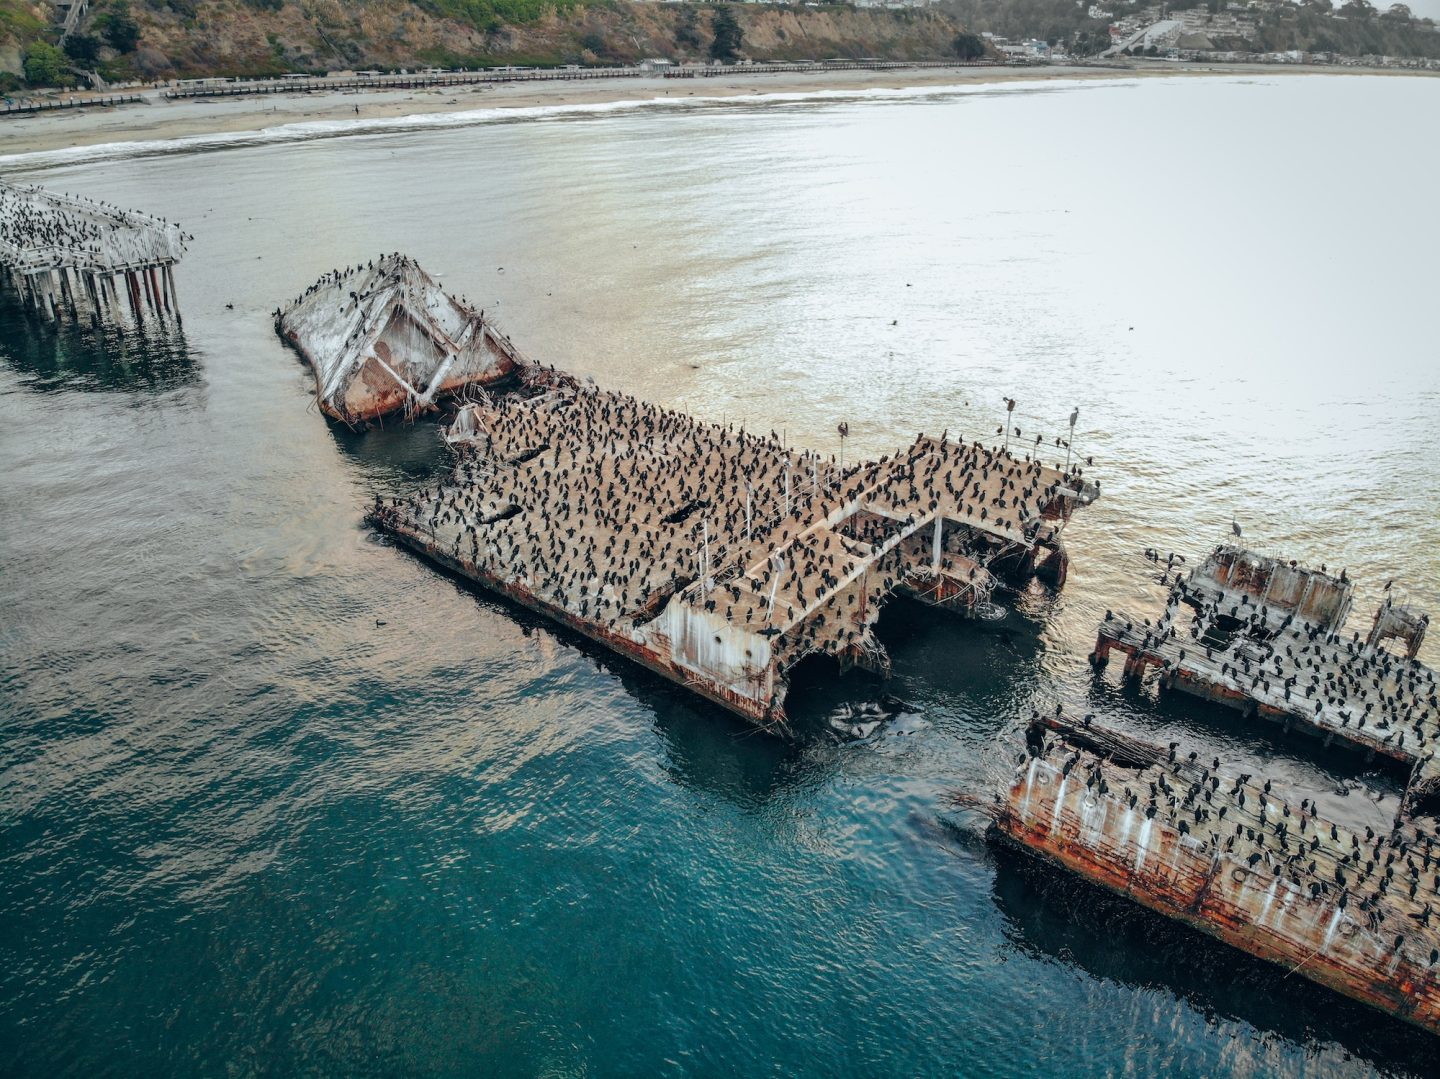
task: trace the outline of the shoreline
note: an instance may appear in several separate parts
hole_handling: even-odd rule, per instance
[[[1342,68],[1314,65],[1130,63],[1111,66],[999,67],[722,75],[702,80],[616,78],[578,81],[483,84],[410,90],[344,90],[221,99],[165,100],[156,90],[146,93],[146,103],[8,118],[0,122],[5,152],[0,161],[23,168],[27,156],[103,146],[160,142],[265,131],[293,124],[358,122],[356,134],[367,131],[362,122],[485,110],[555,108],[734,98],[793,100],[792,95],[838,94],[1011,84],[1166,78],[1332,75],[1425,76],[1425,72],[1375,68]]]

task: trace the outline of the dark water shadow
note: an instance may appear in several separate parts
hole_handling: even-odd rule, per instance
[[[664,747],[663,768],[676,783],[746,808],[759,808],[816,776],[816,763],[808,758],[801,743],[787,741],[759,730],[717,707],[696,699],[687,691],[632,665],[630,671],[614,671],[628,692],[653,712],[655,729]]]
[[[405,546],[377,536],[376,541],[447,579],[485,610],[514,621],[525,634],[544,633],[586,657],[598,673],[615,677],[629,696],[653,715],[656,728],[667,749],[666,767],[678,782],[714,793],[740,804],[756,805],[790,786],[800,778],[803,752],[799,744],[768,734],[737,716],[581,634],[499,594],[487,590]]]
[[[893,666],[892,693],[915,704],[918,709],[960,710],[968,717],[964,730],[966,742],[993,738],[1028,701],[1051,699],[1056,686],[1044,668],[1045,651],[1044,624],[1012,613],[1000,621],[988,622],[933,608],[904,597],[897,597],[882,613],[876,633],[891,655]]]
[[[1043,636],[1045,623],[1011,610],[1003,620],[988,622],[932,607],[908,597],[897,595],[887,602],[876,625],[876,633],[894,657],[927,652],[973,657],[976,652],[997,647],[1014,654],[1017,660],[1028,662],[1036,661],[1045,649]]]
[[[1210,1021],[1237,1021],[1252,1026],[1265,1037],[1303,1046],[1333,1045],[1391,1075],[1432,1075],[1435,1070],[1435,1039],[1423,1031],[1210,938],[1005,844],[996,847],[993,899],[1005,920],[1004,933],[1010,945],[1032,956],[1079,968],[1094,977],[1139,989],[1162,989],[1184,1000]]]
[[[0,361],[20,374],[23,387],[36,393],[85,392],[119,392],[157,395],[200,383],[201,364],[191,349],[180,324],[150,316],[137,327],[106,320],[96,326],[66,317],[56,322],[26,311],[10,288],[0,288]]]
[[[312,400],[311,408],[317,421],[325,424],[342,455],[376,491],[388,497],[397,490],[407,490],[448,478],[456,460],[441,436],[443,419],[431,416],[408,422],[396,417],[366,429],[354,429],[325,415]]]

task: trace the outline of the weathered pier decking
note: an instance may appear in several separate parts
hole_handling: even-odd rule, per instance
[[[28,311],[47,319],[86,318],[95,325],[107,317],[119,321],[127,308],[135,326],[150,320],[180,319],[172,267],[184,254],[187,238],[178,225],[156,217],[80,197],[0,182],[0,268]]]
[[[774,732],[787,734],[787,675],[806,656],[826,656],[840,665],[888,674],[889,658],[872,631],[882,600],[897,591],[938,606],[962,607],[989,597],[994,566],[1022,573],[1064,562],[1060,534],[1074,507],[1092,502],[1099,490],[1081,476],[957,438],[921,436],[898,454],[840,469],[832,459],[735,426],[711,424],[533,366],[520,372],[521,390],[488,396],[466,408],[449,434],[463,452],[451,480],[414,497],[378,502],[372,517],[381,530],[455,572],[540,611]]]
[[[1433,1033],[1440,1033],[1440,860],[1433,820],[1400,820],[1390,829],[1352,830],[1322,817],[1310,799],[1221,771],[1218,759],[1207,764],[1193,752],[1166,750],[1122,735],[1062,720],[1036,717],[1010,780],[991,809],[998,835],[1089,880],[1220,940]]]
[[[1297,728],[1410,766],[1417,791],[1435,787],[1440,779],[1440,689],[1434,671],[1416,660],[1391,653],[1374,632],[1369,640],[1340,632],[1350,605],[1349,582],[1289,567],[1295,588],[1284,596],[1215,585],[1204,571],[1175,583],[1164,612],[1155,620],[1108,612],[1099,629],[1092,661],[1103,667],[1116,650],[1125,655],[1125,676],[1139,678],[1151,667],[1160,670],[1162,687],[1177,689]],[[1324,602],[1313,600],[1328,588]],[[1318,618],[1309,622],[1301,612]]]
[[[325,415],[354,426],[402,410],[407,418],[434,409],[438,400],[465,387],[494,385],[514,375],[525,362],[506,336],[468,304],[444,292],[437,281],[406,255],[390,254],[362,265],[330,272],[276,315],[277,332],[300,352],[315,373],[317,402]]]
[[[144,101],[142,96],[134,94],[104,95],[89,97],[72,97],[52,99],[46,98],[24,98],[9,104],[0,105],[0,117],[25,116],[48,112],[92,108],[107,108],[130,104],[138,104]]]

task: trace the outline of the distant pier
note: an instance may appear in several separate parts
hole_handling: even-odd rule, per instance
[[[133,326],[180,318],[172,266],[184,255],[187,237],[178,225],[160,218],[76,196],[0,183],[0,271],[28,312],[47,320],[123,321],[127,313]]]
[[[0,106],[0,118],[12,116],[26,116],[49,112],[91,108],[107,108],[130,104],[139,104],[144,102],[144,97],[136,94],[124,94],[120,95],[103,95],[92,97],[71,97],[55,99],[41,98],[22,99],[14,103]]]
[[[935,61],[832,60],[730,65],[677,65],[654,70],[644,65],[620,67],[499,68],[388,74],[379,72],[334,76],[308,76],[298,74],[267,79],[242,80],[219,78],[183,81],[164,91],[165,100],[239,97],[278,94],[361,91],[408,90],[511,83],[559,82],[655,77],[677,78],[753,76],[773,74],[866,70],[877,71],[965,68],[994,63],[952,60]]]

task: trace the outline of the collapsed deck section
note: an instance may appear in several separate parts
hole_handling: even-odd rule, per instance
[[[432,408],[438,399],[472,385],[493,386],[513,375],[524,363],[513,345],[479,312],[442,290],[437,281],[406,255],[391,254],[364,265],[332,271],[277,315],[277,328],[283,338],[293,344],[315,371],[317,403],[328,416],[355,426],[398,411],[409,417]]]
[[[1265,960],[1430,1031],[1440,1034],[1440,857],[1433,830],[1405,820],[1383,835],[1370,828],[1358,833],[1321,817],[1313,803],[1244,776],[1222,773],[1218,763],[1055,718],[1033,721],[1017,766],[994,811],[1001,836],[1093,882]]]
[[[1270,609],[1267,601],[1220,592],[1191,579],[1177,582],[1158,620],[1107,612],[1098,632],[1092,661],[1102,667],[1116,650],[1126,656],[1125,675],[1139,678],[1151,667],[1161,672],[1161,684],[1264,717],[1400,762],[1411,769],[1416,789],[1427,790],[1440,786],[1440,689],[1434,671],[1412,658],[1401,657],[1355,634],[1343,636],[1330,618],[1322,625],[1305,620],[1294,606],[1288,614]]]
[[[1098,491],[1077,476],[974,443],[923,436],[895,455],[841,469],[834,460],[731,425],[716,425],[541,369],[528,368],[515,389],[467,405],[447,435],[461,457],[448,483],[376,507],[380,527],[469,577],[541,609],[769,729],[785,731],[787,675],[803,657],[818,655],[886,675],[890,662],[872,629],[885,598],[902,592],[941,606],[964,606],[989,596],[996,559],[1025,560],[1048,544],[1057,550],[1059,530],[1075,506],[1092,502]]]

